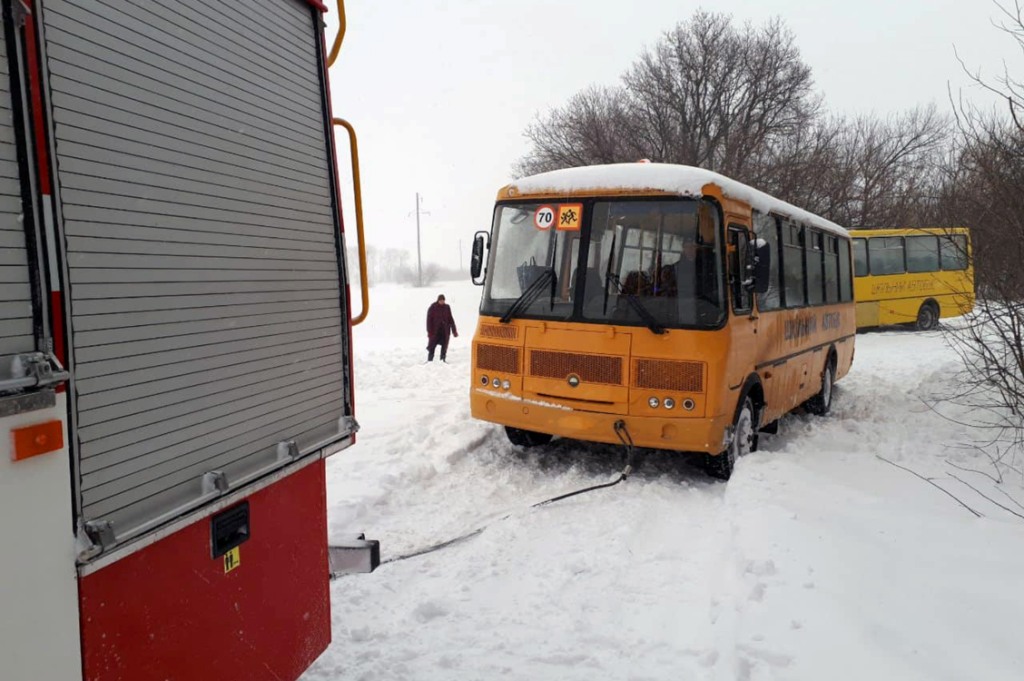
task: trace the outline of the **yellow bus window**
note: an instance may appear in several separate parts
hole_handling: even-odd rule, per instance
[[[937,237],[929,235],[906,237],[906,255],[907,271],[913,273],[933,272],[939,270],[939,254]]]

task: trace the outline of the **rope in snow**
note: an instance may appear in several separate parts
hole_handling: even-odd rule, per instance
[[[615,433],[627,450],[626,464],[616,479],[609,482],[592,486],[574,491],[532,504],[529,508],[537,508],[589,492],[614,486],[627,479],[633,470],[633,462],[635,445],[623,420],[617,420],[613,426]],[[381,561],[381,566],[428,554],[468,540],[480,534],[489,526],[495,522],[500,522],[512,516],[513,511],[495,520],[465,534],[428,547]]]

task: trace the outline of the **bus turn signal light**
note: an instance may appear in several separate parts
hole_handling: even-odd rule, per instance
[[[12,461],[20,461],[50,452],[62,449],[64,445],[62,422],[58,419],[46,422],[12,430],[13,440]]]

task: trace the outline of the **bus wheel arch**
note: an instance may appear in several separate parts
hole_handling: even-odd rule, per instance
[[[736,411],[733,422],[735,424],[742,406],[744,397],[750,398],[753,409],[753,417],[754,433],[751,451],[756,451],[758,444],[758,436],[757,434],[760,430],[761,422],[765,407],[765,399],[763,386],[759,378],[756,374],[752,374],[748,379],[741,394],[743,395],[737,405]]]
[[[749,377],[743,387],[734,414],[726,448],[720,454],[705,454],[705,470],[710,476],[723,480],[729,480],[737,460],[743,456],[757,450],[760,415],[764,412],[764,390],[756,374]]]
[[[940,316],[940,308],[938,302],[932,298],[927,298],[921,305],[918,311],[915,323],[915,328],[920,331],[926,331],[931,330],[937,327]]]

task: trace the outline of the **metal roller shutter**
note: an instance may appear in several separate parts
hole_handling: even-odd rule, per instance
[[[10,75],[5,32],[0,23],[0,380],[10,378],[12,356],[35,351],[32,289],[26,246],[26,234],[22,218],[21,187],[13,118]]]
[[[211,494],[207,472],[223,471],[232,489],[287,458],[287,441],[294,441],[301,456],[347,434],[347,350],[334,191],[319,71],[319,29],[307,3],[296,0],[247,0],[242,4],[207,0],[45,0],[44,25],[73,337],[77,451],[83,520],[112,523],[115,542]]]

